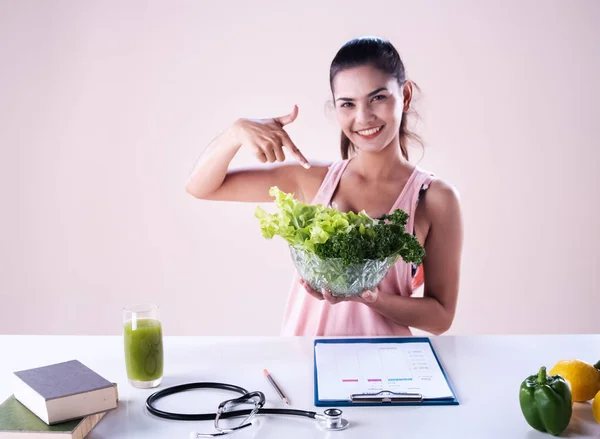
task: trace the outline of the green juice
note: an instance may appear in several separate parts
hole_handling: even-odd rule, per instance
[[[148,318],[135,320],[136,325],[132,327],[132,321],[127,322],[124,326],[124,339],[126,368],[129,379],[143,382],[156,380],[162,377],[163,373],[163,354],[162,331],[161,323],[156,320]]]

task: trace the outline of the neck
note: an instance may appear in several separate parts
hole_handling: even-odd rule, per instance
[[[402,155],[398,141],[392,141],[387,147],[380,151],[375,153],[362,151],[358,151],[357,155],[352,158],[352,164],[354,171],[367,181],[381,180],[397,178],[399,169],[406,168],[412,168],[412,165]]]

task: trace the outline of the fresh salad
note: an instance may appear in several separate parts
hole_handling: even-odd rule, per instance
[[[310,259],[313,267],[312,271],[319,269],[313,261],[322,261],[320,273],[314,274],[327,279],[326,283],[337,282],[341,290],[346,289],[360,277],[368,277],[370,273],[348,273],[354,270],[363,270],[375,261],[386,262],[387,268],[401,258],[408,263],[421,264],[426,252],[416,238],[405,231],[408,214],[399,208],[392,213],[378,218],[371,218],[363,211],[357,213],[351,212],[345,213],[334,208],[321,205],[308,205],[295,200],[293,194],[285,193],[275,186],[270,189],[269,194],[275,198],[274,203],[279,210],[271,215],[258,205],[254,215],[259,219],[262,235],[269,240],[277,235],[284,239],[290,245],[296,266],[300,261],[298,255],[302,253],[305,266]]]
[[[279,211],[270,215],[258,205],[254,215],[259,219],[262,233],[265,238],[270,239],[277,235],[283,238],[294,248],[311,252],[324,259],[335,258],[340,259],[346,265],[371,260],[383,260],[391,256],[399,256],[406,262],[421,264],[426,252],[416,238],[405,231],[408,214],[399,208],[391,214],[374,219],[362,211],[357,214],[353,212],[344,213],[334,208],[318,205],[308,205],[295,200],[292,194],[285,193],[275,186],[270,189],[269,194],[275,198],[274,202]]]

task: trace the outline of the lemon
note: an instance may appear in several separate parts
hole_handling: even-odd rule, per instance
[[[592,403],[592,412],[594,417],[599,424],[600,422],[600,390],[595,396]]]
[[[600,361],[594,365],[592,365],[584,361],[576,359],[569,360],[561,360],[550,370],[549,375],[559,375],[569,382],[571,387],[572,397],[574,402],[584,402],[593,398],[600,390]]]

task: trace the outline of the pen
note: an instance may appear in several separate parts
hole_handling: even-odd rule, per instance
[[[283,393],[279,387],[273,379],[267,369],[263,370],[265,376],[267,379],[269,381],[285,404],[290,405],[288,400]]]

